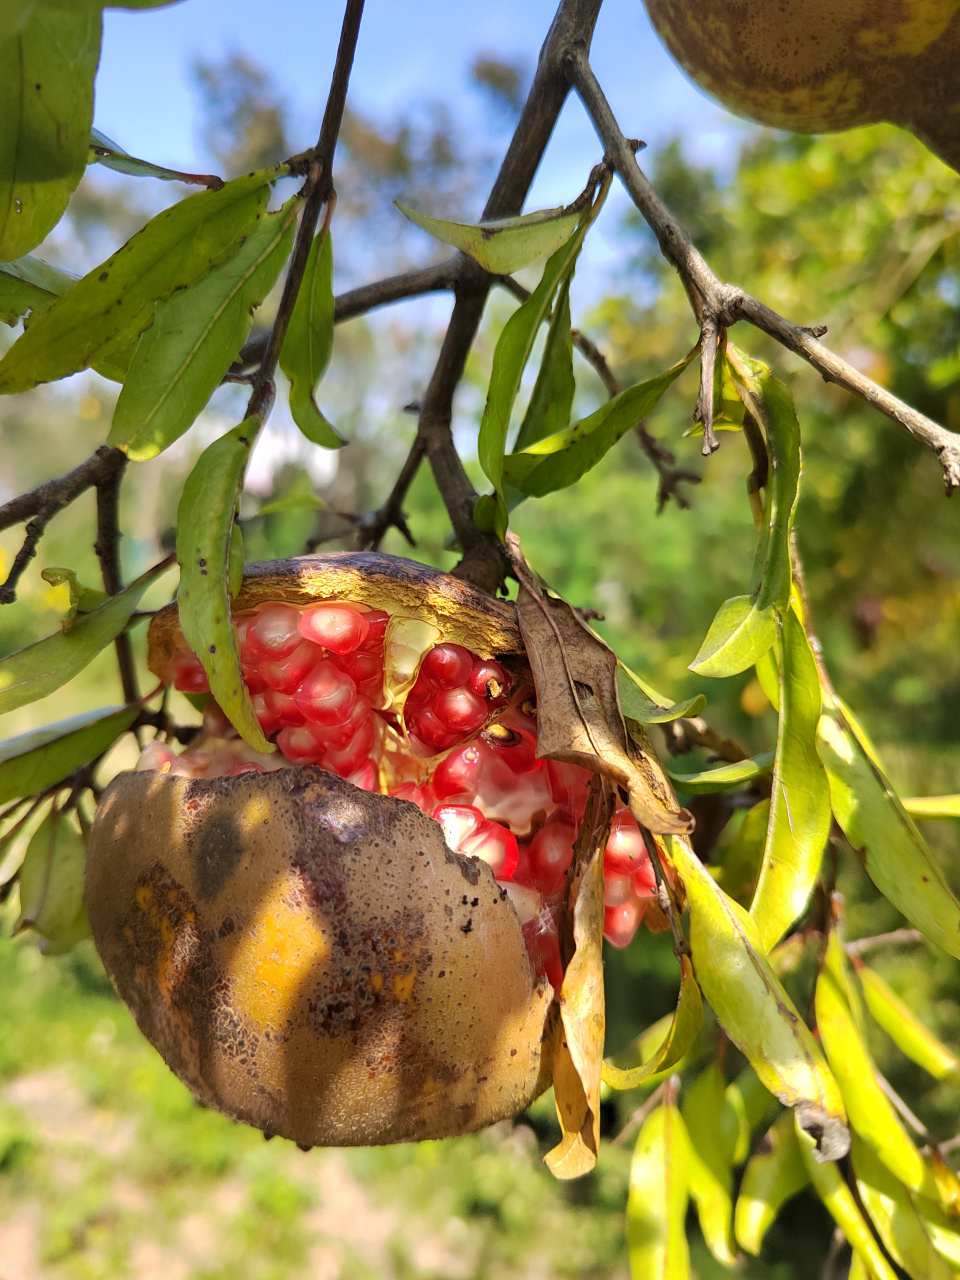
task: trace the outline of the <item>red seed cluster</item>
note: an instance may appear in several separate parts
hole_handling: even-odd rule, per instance
[[[252,757],[215,704],[207,706],[201,743],[178,758],[162,743],[147,747],[140,767],[212,775],[280,767],[287,762],[315,764],[368,790],[381,791],[411,801],[440,823],[449,847],[487,862],[517,908],[533,964],[558,988],[562,977],[557,918],[564,899],[575,837],[586,806],[591,774],[579,767],[536,759],[536,707],[531,687],[511,689],[511,677],[498,662],[482,659],[458,644],[441,643],[426,651],[403,706],[402,721],[386,706],[384,646],[389,614],[350,603],[322,602],[302,609],[277,602],[236,618],[243,674],[261,727],[282,755]],[[629,944],[656,889],[652,868],[642,834],[627,807],[619,807],[605,851],[605,936],[615,947]],[[187,693],[209,691],[202,664],[183,646],[172,661],[174,684]]]

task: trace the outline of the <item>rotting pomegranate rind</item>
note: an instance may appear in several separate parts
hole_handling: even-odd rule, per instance
[[[203,780],[148,771],[121,774],[110,784],[98,808],[88,851],[87,898],[92,930],[105,967],[144,1033],[197,1098],[237,1119],[307,1146],[375,1144],[446,1137],[471,1131],[518,1113],[548,1086],[559,1022],[550,986],[534,974],[518,915],[487,865],[446,849],[439,826],[406,802],[361,790],[333,775],[310,767]]]

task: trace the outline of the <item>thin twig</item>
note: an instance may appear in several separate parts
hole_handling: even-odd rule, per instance
[[[412,548],[416,542],[407,524],[402,505],[424,457],[425,447],[422,437],[418,434],[415,439],[387,500],[376,512],[370,513],[369,522],[358,521],[359,543],[360,549],[378,549],[385,534],[392,527],[397,528]]]
[[[699,323],[714,323],[724,329],[744,318],[812,365],[825,378],[862,397],[868,403],[898,423],[936,455],[942,467],[947,495],[960,487],[960,438],[903,402],[817,341],[826,330],[795,325],[741,289],[718,279],[693,244],[689,236],[653,188],[637,163],[633,143],[624,136],[593,72],[586,51],[578,48],[567,55],[567,70],[603,144],[606,154],[637,208],[655,234],[664,257],[677,269]]]
[[[924,935],[918,930],[906,928],[902,928],[882,934],[855,940],[847,943],[845,949],[851,957],[858,957],[869,950],[888,945],[900,945],[917,943],[925,941]]]
[[[700,348],[700,367],[701,371],[699,396],[693,417],[695,422],[701,423],[703,433],[702,454],[707,457],[719,448],[719,441],[715,433],[713,421],[714,414],[713,409],[716,365],[720,344],[720,328],[714,315],[705,312],[702,318]]]
[[[737,763],[749,758],[749,752],[733,738],[723,735],[713,728],[700,716],[680,719],[661,725],[669,753],[675,756],[685,754],[697,747],[706,749],[718,759],[730,763]]]
[[[667,1081],[663,1081],[638,1108],[634,1110],[626,1120],[622,1129],[611,1141],[611,1146],[623,1145],[633,1132],[641,1127],[647,1118],[663,1099],[666,1091]]]
[[[119,547],[120,538],[119,511],[119,494],[127,458],[123,454],[108,476],[96,484],[97,508],[97,537],[94,547],[100,565],[104,588],[108,595],[117,595],[122,589]],[[123,630],[114,641],[124,701],[132,704],[139,700],[139,691],[132,645],[129,634]]]

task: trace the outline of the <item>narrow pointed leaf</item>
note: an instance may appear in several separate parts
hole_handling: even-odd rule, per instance
[[[953,818],[960,818],[960,794],[942,796],[905,798],[902,802],[905,811],[913,817],[925,820],[933,820]]]
[[[679,790],[691,794],[713,794],[741,788],[770,772],[774,764],[775,753],[771,751],[745,760],[727,764],[711,769],[686,774],[668,767],[665,771]]]
[[[28,255],[22,258],[7,262],[0,262],[0,320],[9,325],[13,325],[28,312],[38,314],[47,309],[63,291],[75,282],[76,277],[37,258]]]
[[[764,799],[750,809],[733,839],[723,852],[723,859],[719,866],[711,868],[717,882],[726,894],[744,906],[748,906],[754,895],[760,869],[769,821],[770,801]],[[771,955],[771,965],[779,972]]]
[[[698,715],[706,704],[705,695],[699,694],[675,703],[659,693],[618,659],[617,679],[620,702],[625,719],[639,724],[666,723],[679,718]]]
[[[690,1141],[678,1108],[669,1102],[653,1111],[641,1129],[632,1159],[626,1217],[626,1230],[632,1280],[689,1280],[690,1260],[685,1227],[689,1190]]]
[[[780,714],[769,823],[760,875],[750,911],[765,949],[769,951],[806,907],[818,875],[831,824],[830,785],[817,751],[816,736],[821,710],[820,680],[816,663],[802,623],[792,607],[785,612],[778,644],[780,676]]]
[[[815,1040],[766,959],[753,922],[744,910],[722,891],[682,837],[667,837],[664,843],[673,864],[683,881],[690,910],[691,947],[696,975],[701,988],[723,1029],[751,1064],[763,1085],[786,1106],[795,1107],[801,1126],[815,1136],[821,1158],[834,1161],[847,1152],[849,1141],[845,1111],[838,1086]]]
[[[810,1180],[818,1194],[865,1268],[871,1280],[897,1280],[896,1274],[888,1262],[846,1183],[834,1163],[821,1163],[816,1160],[812,1139],[798,1127],[797,1140]]]
[[[719,678],[739,673],[757,662],[774,643],[777,635],[777,615],[772,605],[760,610],[750,596],[744,595],[730,598],[721,606],[712,623],[697,655],[688,667],[697,674]]]
[[[165,180],[179,181],[187,184],[204,186],[213,190],[219,190],[225,183],[215,175],[198,175],[170,169],[132,156],[94,127],[91,131],[88,159],[90,163],[95,163],[130,176],[155,178]]]
[[[15,930],[31,927],[48,939],[55,942],[69,930],[82,910],[86,853],[83,840],[68,816],[52,811],[43,820],[30,841],[20,873],[20,914]]]
[[[126,627],[146,588],[168,566],[164,565],[146,574],[92,612],[77,617],[68,630],[62,630],[0,660],[0,714],[17,709],[53,692],[75,676]]]
[[[564,430],[507,457],[503,464],[503,481],[530,496],[541,496],[572,485],[595,466],[618,441],[654,410],[665,392],[693,358],[691,353],[662,374],[627,389],[608,401],[592,414]]]
[[[189,429],[218,386],[245,341],[252,325],[253,313],[276,282],[290,251],[299,203],[295,197],[275,213],[266,213],[232,257],[206,274],[200,282],[181,290],[156,306],[154,322],[138,343],[115,408],[108,444],[124,450],[133,461],[145,461],[159,454]]]
[[[36,4],[22,11],[21,21],[5,22],[0,32],[0,260],[19,259],[46,237],[63,215],[70,196],[85,171],[93,108],[93,83],[100,52],[101,15],[97,7],[82,4],[53,6]]]
[[[765,1236],[785,1203],[809,1184],[809,1176],[798,1145],[793,1115],[786,1110],[767,1133],[759,1151],[748,1162],[740,1188],[735,1211],[735,1235],[740,1246],[755,1257],[759,1254]]]
[[[913,925],[950,954],[960,958],[960,905],[946,881],[935,855],[898,799],[869,743],[844,705],[826,695],[818,733],[818,747],[829,779],[834,816],[877,888]]]
[[[695,1079],[686,1091],[681,1108],[684,1124],[691,1138],[689,1173],[690,1193],[696,1205],[702,1233],[709,1249],[717,1260],[728,1267],[736,1261],[736,1253],[732,1235],[733,1225],[732,1178],[731,1154],[723,1134],[722,1121],[725,1102],[725,1083],[720,1068],[714,1062]]]
[[[852,1141],[851,1158],[860,1198],[884,1246],[891,1257],[914,1280],[951,1280],[953,1273],[936,1249],[906,1189],[880,1161],[872,1149],[855,1134]]]
[[[436,239],[453,246],[468,254],[486,270],[497,275],[509,274],[552,254],[567,242],[573,234],[580,216],[580,211],[555,208],[489,223],[469,224],[440,220],[418,212],[396,200],[395,205],[409,220]]]
[[[960,1269],[960,1219],[954,1214],[948,1213],[939,1202],[922,1196],[916,1196],[914,1203],[924,1227],[938,1252],[953,1266],[955,1275]]]
[[[290,409],[297,426],[308,439],[322,447],[339,448],[346,442],[319,410],[314,397],[317,386],[326,372],[332,353],[334,337],[333,255],[331,234],[328,229],[317,234],[312,243],[304,276],[280,355],[280,367],[290,382]]]
[[[911,1190],[933,1197],[938,1197],[939,1189],[933,1173],[910,1138],[877,1080],[873,1062],[862,1041],[845,995],[842,950],[834,932],[831,936],[824,966],[818,978],[815,997],[817,1025],[823,1047],[838,1082],[852,1127],[873,1149],[886,1166]]]
[[[518,452],[539,441],[565,429],[569,424],[575,390],[570,305],[570,277],[568,276],[561,284],[550,322],[540,370],[523,420],[519,430],[513,451]]]
[[[131,726],[139,712],[139,706],[130,706],[87,713],[7,739],[0,744],[0,805],[17,798],[36,794],[64,779],[76,769],[94,759],[108,749],[113,742]]]
[[[178,289],[198,282],[215,266],[230,257],[263,216],[270,183],[282,174],[273,168],[245,176],[225,185],[221,190],[196,193],[154,217],[119,250],[76,283],[34,321],[0,361],[0,393],[13,393],[68,376],[136,339],[153,321],[155,303],[169,298]]]
[[[201,455],[186,482],[178,509],[177,557],[181,566],[179,613],[183,635],[204,666],[212,694],[240,734],[256,751],[270,753],[273,749],[260,728],[241,672],[236,631],[231,617],[228,577],[229,551],[235,513],[249,456],[260,427],[260,418],[251,417],[213,443]]]
[[[681,981],[677,1007],[673,1015],[660,1021],[665,1024],[654,1046],[646,1043],[647,1032],[641,1039],[642,1065],[630,1068],[622,1068],[604,1060],[602,1076],[604,1083],[618,1090],[629,1090],[651,1083],[654,1079],[671,1070],[684,1058],[694,1044],[702,1022],[702,1001],[690,958],[684,955],[680,957]]]
[[[960,1058],[937,1038],[916,1016],[877,973],[855,957],[853,963],[861,985],[866,1005],[873,1017],[905,1055],[935,1078],[960,1084]]]
[[[725,1093],[726,1100],[721,1116],[721,1123],[729,1149],[731,1161],[735,1167],[744,1164],[748,1157],[754,1132],[762,1126],[766,1127],[781,1110],[776,1100],[762,1084],[752,1067],[747,1065],[727,1087]]]

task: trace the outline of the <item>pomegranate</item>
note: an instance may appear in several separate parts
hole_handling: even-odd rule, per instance
[[[261,728],[278,749],[269,756],[252,751],[209,697],[198,736],[179,755],[159,740],[146,747],[135,772],[118,776],[101,802],[91,839],[88,887],[92,930],[107,968],[147,1036],[199,1097],[231,1115],[309,1145],[399,1141],[457,1134],[517,1113],[548,1084],[557,1019],[551,995],[563,978],[558,924],[591,775],[575,766],[537,760],[536,700],[512,607],[424,565],[370,553],[339,553],[249,567],[234,612],[242,670]],[[643,837],[628,809],[619,807],[606,852],[606,937],[616,947],[630,942],[656,889]],[[174,606],[154,617],[149,638],[150,668],[191,695],[206,691],[205,670],[183,640]]]

